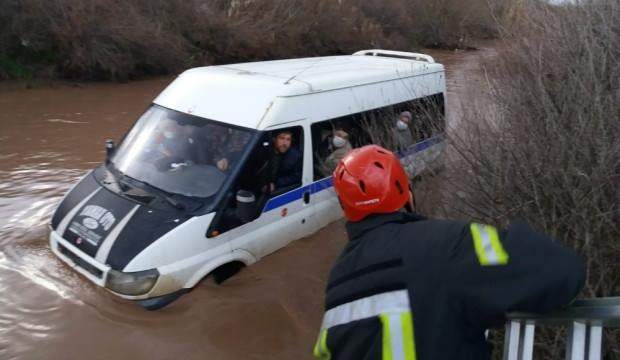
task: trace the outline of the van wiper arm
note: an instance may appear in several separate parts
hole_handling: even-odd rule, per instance
[[[157,194],[170,205],[179,210],[185,210],[185,208],[186,208],[184,204],[175,200],[175,199],[170,196],[163,194]]]
[[[171,194],[145,181],[132,178],[121,172],[119,172],[123,178],[128,178],[132,180],[147,186],[148,187],[154,189],[153,193],[163,199],[167,203],[173,207],[179,210],[185,210],[186,206],[182,203],[174,199]]]

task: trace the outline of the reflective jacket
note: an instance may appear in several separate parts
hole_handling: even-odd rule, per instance
[[[350,240],[334,266],[328,280],[324,318],[314,353],[316,358],[333,360],[394,359],[440,360],[445,359],[489,359],[491,350],[484,333],[486,329],[503,325],[506,313],[512,311],[546,312],[571,302],[583,286],[585,275],[583,262],[574,252],[561,246],[545,235],[537,233],[524,223],[514,223],[505,232],[488,225],[440,220],[428,220],[416,215],[401,213],[370,216],[362,221],[346,225]]]

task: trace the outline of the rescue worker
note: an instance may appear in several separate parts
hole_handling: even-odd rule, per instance
[[[333,174],[334,186],[347,219],[346,228],[350,240],[332,268],[326,290],[325,312],[314,354],[319,359],[346,360],[369,359],[415,359],[420,360],[489,359],[491,350],[485,338],[485,330],[505,324],[505,313],[513,311],[546,312],[570,303],[582,288],[585,275],[583,262],[574,252],[555,243],[550,237],[536,232],[525,223],[517,222],[505,230],[482,224],[443,220],[430,220],[413,213],[413,195],[406,175],[397,158],[389,151],[374,144],[352,151],[339,164]]]

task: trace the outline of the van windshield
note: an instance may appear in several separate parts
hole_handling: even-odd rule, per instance
[[[198,198],[208,198],[218,193],[228,177],[236,168],[252,137],[254,131],[235,127],[161,107],[153,104],[139,119],[118,147],[110,162],[124,175],[169,193]]]

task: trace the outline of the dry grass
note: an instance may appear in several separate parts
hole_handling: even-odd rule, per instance
[[[132,0],[5,0],[0,10],[0,78],[19,77],[25,72],[37,76],[82,79],[107,79],[124,80],[148,74],[173,73],[191,66],[265,59],[350,53],[363,48],[380,47],[407,50],[420,46],[466,47],[470,38],[491,35],[489,10],[485,0],[444,0],[436,2],[397,0]]]
[[[534,4],[522,9],[524,15],[505,34],[505,46],[493,63],[486,66],[491,102],[465,107],[462,127],[451,131],[450,173],[446,175],[442,211],[445,216],[459,216],[497,224],[506,225],[511,219],[522,218],[582,254],[587,262],[587,282],[581,297],[617,296],[620,291],[620,123],[620,3],[613,0],[594,0],[561,7]],[[548,330],[537,332],[539,358],[558,358],[563,348],[558,331]],[[617,332],[608,332],[605,342],[609,359],[620,355],[620,337]]]

